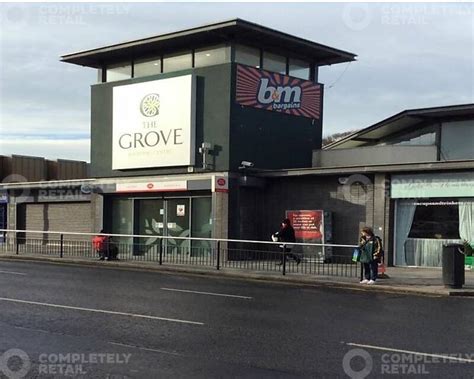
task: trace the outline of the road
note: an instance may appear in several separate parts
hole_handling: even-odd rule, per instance
[[[231,377],[272,378],[311,377],[324,378],[399,377],[404,373],[410,373],[409,377],[474,378],[474,333],[473,329],[474,299],[423,297],[341,290],[219,278],[40,263],[0,261],[0,377],[54,378],[63,377],[106,378],[148,378]]]

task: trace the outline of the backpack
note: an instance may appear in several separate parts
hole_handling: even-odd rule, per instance
[[[102,251],[106,248],[107,236],[95,236],[92,241],[94,249],[97,251]]]
[[[378,243],[380,247],[380,254],[379,259],[382,261],[384,261],[384,257],[385,253],[384,252],[382,240],[379,236],[375,236],[375,239]]]

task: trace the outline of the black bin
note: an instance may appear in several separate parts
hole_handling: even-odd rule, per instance
[[[442,268],[443,284],[448,288],[462,288],[465,282],[465,272],[464,263],[465,257],[463,253],[463,244],[449,244],[443,246],[442,257]]]

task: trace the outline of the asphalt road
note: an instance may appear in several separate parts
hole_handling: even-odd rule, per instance
[[[474,299],[422,297],[340,290],[279,284],[122,270],[22,262],[0,261],[0,377],[55,378],[65,377],[108,378],[268,377],[370,378],[407,376],[411,377],[474,378]]]

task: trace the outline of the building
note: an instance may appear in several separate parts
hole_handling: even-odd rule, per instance
[[[67,213],[64,212],[65,208],[80,216],[75,221],[74,229],[90,231],[90,194],[82,185],[87,182],[89,175],[89,164],[81,161],[59,159],[55,160],[50,160],[40,157],[13,155],[11,156],[0,156],[0,179],[2,188],[0,190],[0,228],[42,230],[61,227]],[[64,180],[70,183],[69,189],[63,186]]]
[[[313,150],[321,147],[323,108],[323,85],[318,82],[318,67],[355,60],[356,55],[238,19],[66,55],[61,58],[63,62],[95,68],[98,72],[98,83],[91,86],[91,159],[90,172],[93,179],[90,206],[95,217],[84,221],[93,230],[105,229],[110,232],[123,234],[146,233],[175,236],[242,238],[250,236],[242,224],[248,216],[245,211],[254,191],[260,189],[262,180],[241,175],[239,168],[244,160],[261,169],[286,169],[311,166]],[[17,184],[4,187],[13,190],[37,191],[34,183]],[[10,227],[21,226],[13,215],[21,206],[12,206]],[[77,227],[63,220],[61,228],[67,232]],[[62,186],[68,187],[74,183],[62,181]],[[42,183],[43,187],[56,184]]]
[[[98,70],[98,82],[91,87],[91,179],[2,184],[0,188],[9,192],[9,228],[34,229],[29,213],[40,201],[38,195],[41,191],[43,203],[50,203],[55,190],[71,189],[73,198],[63,202],[62,215],[78,214],[77,203],[88,197],[79,220],[57,215],[60,225],[48,222],[47,213],[34,222],[44,230],[79,231],[104,231],[113,233],[150,235],[149,245],[155,243],[157,235],[268,240],[285,216],[293,218],[300,241],[355,244],[361,226],[370,225],[384,240],[389,265],[439,266],[440,249],[445,241],[462,239],[473,240],[472,221],[474,155],[473,150],[474,104],[404,111],[321,149],[324,87],[318,80],[318,67],[355,60],[356,55],[237,19],[63,56],[62,61],[94,68]],[[351,254],[350,249],[320,250],[325,259]],[[195,253],[189,241],[178,242],[188,254]],[[132,238],[123,238],[122,243],[134,245]],[[20,196],[26,191],[30,197]]]

